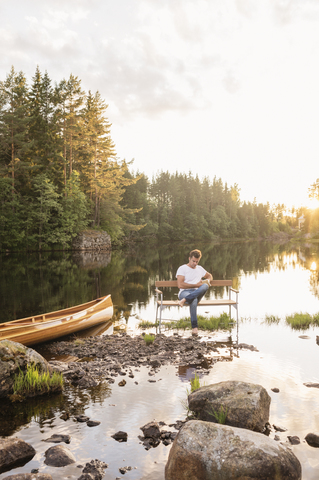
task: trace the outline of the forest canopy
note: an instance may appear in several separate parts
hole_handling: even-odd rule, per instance
[[[107,231],[111,236],[113,243],[151,239],[158,242],[209,240],[219,237],[228,238],[248,238],[265,237],[276,231],[287,230],[296,221],[299,212],[291,212],[289,219],[284,205],[273,206],[240,201],[240,189],[237,185],[229,186],[216,177],[200,179],[190,174],[159,172],[151,181],[142,173],[133,173],[126,162],[117,158],[114,143],[111,137],[111,125],[106,115],[108,106],[98,92],[84,91],[78,78],[71,74],[69,78],[53,84],[47,73],[41,73],[38,66],[29,86],[23,72],[18,72],[12,67],[5,80],[0,81],[0,249],[16,250],[54,248],[69,248],[75,236],[82,230],[88,227]]]

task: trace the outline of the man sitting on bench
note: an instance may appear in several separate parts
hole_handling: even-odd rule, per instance
[[[197,305],[208,289],[210,282],[213,278],[213,276],[205,270],[202,266],[198,265],[202,255],[200,250],[196,249],[190,252],[189,259],[189,263],[179,267],[176,274],[177,281],[177,285],[180,290],[178,295],[180,307],[186,304],[190,306],[191,323],[193,336],[198,336],[197,311]],[[203,281],[202,278],[207,279],[207,282]]]

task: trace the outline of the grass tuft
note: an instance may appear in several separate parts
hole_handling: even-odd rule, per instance
[[[155,336],[151,334],[145,334],[144,337],[143,337],[146,344],[147,345],[149,345],[153,343],[155,339]]]
[[[213,316],[209,318],[204,317],[200,315],[198,317],[198,328],[201,330],[211,331],[222,330],[227,330],[233,327],[233,322],[227,313],[223,313],[218,317]],[[165,325],[166,329],[173,330],[187,330],[191,329],[190,317],[184,317],[176,321],[162,323]]]
[[[187,387],[186,389],[186,393],[187,397],[193,392],[197,390],[201,387],[199,378],[196,372],[195,371],[195,376],[190,381],[191,387],[190,391]],[[187,399],[185,400],[181,400],[181,403],[183,407],[186,411],[187,413],[187,418],[190,414],[193,418],[194,417],[196,416],[194,412],[190,410],[188,405],[188,401]]]
[[[138,328],[144,329],[156,327],[159,325],[159,322],[154,322],[143,320],[138,324]]]
[[[294,313],[293,315],[287,316],[286,317],[286,321],[290,326],[292,329],[299,330],[304,330],[308,329],[311,325],[316,324],[315,316],[313,316],[308,313],[303,313],[299,312],[301,313]]]
[[[32,396],[48,392],[52,390],[62,390],[63,384],[63,376],[61,373],[55,372],[50,376],[50,372],[39,372],[38,368],[33,366],[34,365],[29,365],[24,373],[20,369],[19,373],[15,375],[13,385],[13,395],[19,397]]]
[[[269,325],[272,324],[279,324],[281,319],[279,319],[281,318],[275,315],[266,315],[265,318],[265,323]]]
[[[214,410],[212,406],[211,411],[206,412],[210,415],[214,416],[218,423],[221,424],[225,424],[227,416],[227,407],[224,409],[223,405],[221,405],[218,410]]]

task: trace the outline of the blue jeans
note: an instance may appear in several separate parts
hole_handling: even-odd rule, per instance
[[[186,297],[186,303],[189,304],[190,308],[191,324],[192,328],[197,328],[197,306],[200,301],[208,289],[209,288],[207,284],[202,284],[199,288],[185,289],[178,293],[178,298],[181,300]]]

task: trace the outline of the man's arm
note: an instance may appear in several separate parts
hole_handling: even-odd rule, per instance
[[[209,279],[210,281],[213,280],[213,278],[212,274],[211,274],[208,272],[206,272],[205,276],[202,278]]]
[[[201,279],[197,284],[193,284],[185,283],[185,276],[179,275],[177,275],[177,285],[179,289],[184,289],[197,288],[201,286],[203,283]]]

